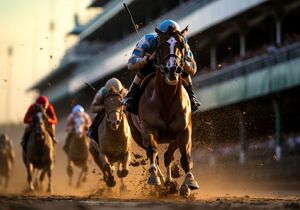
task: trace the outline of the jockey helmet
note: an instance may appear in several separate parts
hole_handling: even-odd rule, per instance
[[[39,96],[36,100],[36,104],[43,105],[45,107],[47,107],[49,104],[48,98],[45,96]]]
[[[119,92],[123,89],[123,85],[122,84],[117,78],[113,77],[114,78],[109,79],[106,83],[105,85],[108,90],[112,88],[113,86],[117,92]]]
[[[167,32],[169,30],[169,26],[173,27],[176,31],[180,31],[180,27],[179,27],[178,23],[170,19],[165,19],[167,20],[162,21],[159,26],[159,30],[163,32]]]
[[[84,108],[80,105],[75,105],[72,110],[72,113],[83,113],[84,112]]]

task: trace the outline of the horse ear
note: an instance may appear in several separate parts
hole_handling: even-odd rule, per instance
[[[155,27],[155,31],[158,35],[159,37],[163,32],[159,30],[159,29]]]
[[[181,32],[181,33],[184,37],[188,31],[188,24]]]

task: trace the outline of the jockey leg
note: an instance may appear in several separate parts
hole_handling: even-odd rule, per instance
[[[26,148],[28,139],[31,132],[32,128],[30,124],[25,124],[25,128],[23,136],[21,141],[21,145],[23,149],[24,152],[26,152]]]
[[[153,62],[149,62],[142,68],[137,72],[128,92],[126,96],[123,100],[123,104],[128,108],[126,110],[134,114],[138,114],[138,109],[139,101],[141,94],[140,89],[140,85],[144,78],[151,73],[155,71],[155,68]]]
[[[134,114],[137,114],[138,112],[138,106],[140,90],[140,84],[144,77],[143,75],[138,73],[139,74],[136,74],[132,84],[131,85],[129,90],[127,94],[123,100],[123,104],[126,106],[126,110]]]
[[[104,116],[105,112],[105,111],[103,108],[102,110],[98,112],[93,120],[93,121],[87,132],[88,137],[95,140],[98,144],[99,143],[97,129],[98,131],[98,127],[102,120]]]
[[[183,84],[188,94],[190,99],[192,112],[195,112],[201,104],[196,98],[194,92],[193,93],[192,81],[190,77],[191,76],[185,73],[183,73],[183,80],[184,80]]]
[[[52,140],[55,145],[57,143],[55,133],[56,128],[55,130],[55,125],[51,124],[53,125],[49,125],[50,136],[51,135],[52,136]]]

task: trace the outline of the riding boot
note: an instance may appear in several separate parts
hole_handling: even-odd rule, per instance
[[[201,104],[196,98],[191,84],[190,84],[186,86],[184,84],[184,86],[188,94],[190,99],[192,112],[195,112]]]
[[[26,152],[27,143],[29,136],[31,132],[31,128],[29,127],[27,128],[25,128],[23,136],[20,144],[21,144],[22,147],[24,152]]]
[[[140,87],[138,83],[133,82],[130,88],[130,89],[125,97],[122,102],[127,108],[125,109],[129,112],[134,113],[132,114],[137,114],[138,112],[138,107],[140,95]]]
[[[98,113],[97,113],[92,123],[87,132],[88,137],[95,140],[98,144],[99,143],[98,138],[98,132],[97,134],[98,127],[104,116],[105,112],[105,110],[103,109]]]

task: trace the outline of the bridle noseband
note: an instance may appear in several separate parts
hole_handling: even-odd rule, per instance
[[[107,121],[109,120],[109,116],[110,114],[115,112],[120,114],[121,119],[120,119],[121,121],[123,117],[122,112],[123,114],[123,106],[121,102],[122,98],[121,94],[119,93],[110,93],[112,94],[108,94],[105,98],[104,100],[105,100],[113,96],[117,96],[121,99],[120,102],[121,106],[120,110],[118,109],[113,109],[109,111],[109,112],[104,115],[106,115],[106,119]]]
[[[187,48],[186,43],[182,43],[184,44],[184,51],[182,55],[184,56],[180,57],[177,55],[173,53],[174,54],[170,54],[164,57],[163,59],[161,58],[160,49],[163,43],[159,43],[155,50],[156,55],[153,63],[156,68],[160,69],[163,74],[166,68],[167,68],[164,64],[166,60],[172,57],[173,57],[176,59],[180,60],[180,65],[176,67],[178,68],[176,69],[180,68],[180,72],[176,72],[178,73],[182,73],[184,63],[186,59],[185,58],[185,53],[187,52]],[[181,36],[185,40],[184,36],[179,32],[175,31],[177,32],[166,32],[162,34],[157,37],[158,41],[162,36],[169,35],[177,35]],[[160,64],[157,64],[156,61],[159,60],[161,61]]]

